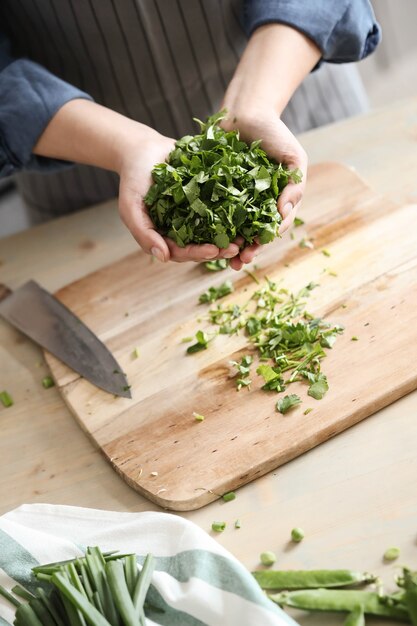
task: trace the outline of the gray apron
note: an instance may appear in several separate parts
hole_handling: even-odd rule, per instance
[[[225,91],[247,42],[241,23],[242,0],[0,0],[2,26],[12,39],[14,55],[27,57],[39,63],[61,78],[87,92],[99,103],[154,128],[164,135],[178,137],[196,130],[191,118],[204,118],[218,109]],[[308,77],[293,96],[282,117],[293,132],[297,133],[362,112],[367,106],[365,93],[356,69],[353,65],[338,66],[323,64],[321,68]],[[88,166],[78,165],[55,173],[24,172],[16,176],[19,188],[36,221],[73,211],[116,196],[118,192],[118,178],[116,174]]]

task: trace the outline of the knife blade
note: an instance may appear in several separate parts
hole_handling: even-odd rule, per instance
[[[114,395],[131,398],[130,388],[127,380],[120,366],[109,350],[89,328],[63,304],[34,281],[30,280],[12,293],[6,286],[0,285],[0,315],[15,327],[96,386]]]

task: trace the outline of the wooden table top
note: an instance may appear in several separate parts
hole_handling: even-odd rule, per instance
[[[235,500],[229,503],[215,502],[198,511],[182,514],[209,532],[214,519],[229,522],[226,531],[215,537],[250,569],[256,567],[260,551],[274,550],[278,557],[277,565],[284,568],[347,567],[376,571],[391,585],[394,566],[383,564],[382,553],[393,544],[401,548],[400,562],[417,568],[417,453],[417,392],[414,392],[331,440],[273,472],[240,489]],[[0,390],[7,389],[14,398],[14,406],[8,409],[0,408],[0,514],[24,503],[45,502],[124,511],[158,510],[157,506],[150,503],[126,485],[95,449],[72,417],[55,387],[45,391],[40,382],[48,371],[38,347],[0,320]],[[136,244],[118,219],[116,203],[112,201],[0,240],[0,280],[14,288],[33,277],[51,292],[135,250]],[[339,161],[351,166],[372,186],[396,201],[417,203],[417,98],[413,98],[347,121],[305,133],[301,138],[312,163],[327,160]],[[342,624],[343,619],[293,613],[302,625]],[[287,542],[293,526],[304,527],[306,539],[296,547]],[[238,517],[242,528],[236,531],[232,525]]]

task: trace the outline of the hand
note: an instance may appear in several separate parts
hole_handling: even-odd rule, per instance
[[[293,223],[296,214],[301,202],[306,183],[307,171],[307,156],[303,148],[291,132],[280,119],[276,111],[261,108],[241,116],[229,113],[228,118],[221,123],[226,130],[239,128],[241,139],[249,143],[254,140],[262,139],[261,146],[271,158],[278,162],[284,163],[289,169],[299,168],[302,173],[302,181],[297,184],[289,182],[278,199],[277,208],[283,219],[278,231],[282,235]],[[252,262],[261,249],[261,244],[255,243],[243,248],[238,255],[230,260],[230,266],[236,270],[240,270],[243,265]],[[242,246],[243,238],[238,238],[235,243]]]
[[[120,176],[119,207],[121,218],[143,250],[164,262],[170,260],[178,262],[192,261],[201,262],[221,258],[230,258],[237,255],[239,251],[238,245],[231,243],[227,249],[220,250],[217,246],[210,244],[204,244],[200,245],[190,244],[181,249],[173,240],[158,233],[144,203],[144,198],[152,182],[151,171],[155,164],[165,161],[169,153],[174,148],[174,140],[161,135],[150,129],[145,138],[142,132],[140,140],[133,139],[128,148],[123,150],[123,155],[119,171]]]

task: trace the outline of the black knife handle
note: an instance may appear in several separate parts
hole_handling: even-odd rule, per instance
[[[1,283],[0,284],[0,302],[9,296],[12,292],[7,286]]]

